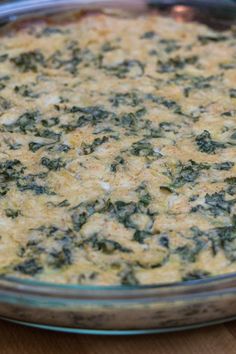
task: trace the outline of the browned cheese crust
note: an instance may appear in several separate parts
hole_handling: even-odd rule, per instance
[[[49,282],[91,284],[150,284],[202,278],[236,271],[236,222],[235,218],[236,192],[236,37],[233,31],[217,32],[197,23],[183,23],[153,15],[145,15],[134,18],[122,18],[100,14],[50,24],[39,20],[19,29],[9,29],[2,33],[0,44],[0,274],[31,278]]]

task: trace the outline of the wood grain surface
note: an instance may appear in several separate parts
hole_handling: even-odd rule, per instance
[[[236,322],[232,322],[224,325],[220,325],[202,329],[168,334],[137,336],[123,337],[90,336],[70,334],[66,334],[35,329],[25,327],[0,321],[0,354],[236,354]]]

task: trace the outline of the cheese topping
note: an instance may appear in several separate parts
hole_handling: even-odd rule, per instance
[[[152,14],[130,19],[101,14],[61,20],[40,21],[2,30],[0,45],[0,275],[31,278],[49,282],[83,284],[149,284],[197,279],[236,271],[236,37],[234,31],[218,32],[196,23],[184,23]]]

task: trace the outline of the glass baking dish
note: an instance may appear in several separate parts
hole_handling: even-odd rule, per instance
[[[228,274],[223,276],[214,277],[202,280],[195,280],[177,283],[145,286],[90,286],[53,284],[5,277],[0,277],[0,317],[12,321],[37,327],[75,333],[104,334],[137,334],[172,331],[190,328],[194,328],[236,319],[236,274]],[[36,15],[47,15],[67,10],[88,8],[88,1],[66,1],[59,0],[56,5],[51,1],[44,1],[36,5],[35,2],[17,1],[0,5],[0,22],[3,27],[7,21],[15,21],[22,18],[31,18]],[[226,11],[217,12],[214,8],[199,11],[191,7],[173,6],[164,9],[164,15],[171,15],[187,21],[192,20],[202,21],[220,29],[235,23],[236,15]],[[124,5],[128,8],[131,3],[124,1],[117,1],[116,7]],[[137,1],[138,10],[145,10],[144,1]],[[96,8],[103,8],[105,2],[95,0]]]

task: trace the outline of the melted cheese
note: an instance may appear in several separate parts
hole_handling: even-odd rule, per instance
[[[2,33],[0,47],[0,269],[2,275],[33,278],[49,282],[92,284],[149,284],[194,279],[236,271],[236,223],[234,214],[236,210],[236,125],[236,40],[233,31],[219,33],[199,24],[177,22],[172,19],[149,15],[132,18],[123,18],[100,14],[63,20],[43,21],[23,25],[19,28],[8,28]]]

